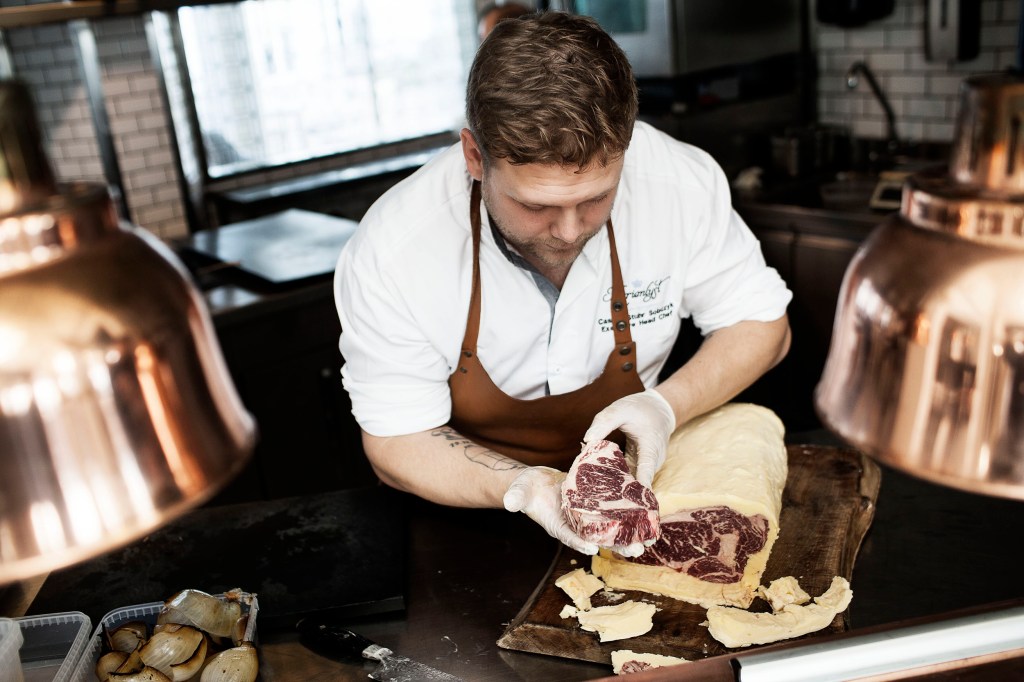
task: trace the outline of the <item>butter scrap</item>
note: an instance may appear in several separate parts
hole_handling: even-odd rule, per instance
[[[611,660],[614,674],[618,675],[631,673],[653,668],[672,666],[690,662],[685,659],[677,657],[646,653],[639,653],[628,650],[616,650],[611,653]]]
[[[590,596],[605,587],[604,582],[597,577],[587,572],[581,567],[563,575],[555,581],[555,585],[563,590],[573,601],[577,609],[584,611],[590,610],[592,606]]]
[[[787,604],[795,604],[800,605],[805,604],[811,600],[810,595],[800,587],[797,579],[791,575],[773,580],[766,589],[763,585],[758,587],[757,594],[771,605],[773,612],[781,611]]]
[[[814,603],[806,605],[786,604],[776,613],[753,613],[733,607],[713,606],[707,611],[707,624],[711,635],[725,646],[731,648],[770,643],[799,636],[820,630],[828,626],[836,615],[847,608],[852,598],[852,591],[847,580],[836,575],[827,591],[814,599]]]
[[[611,641],[635,637],[649,632],[653,626],[653,616],[657,609],[653,604],[633,601],[627,601],[620,604],[599,607],[586,611],[582,611],[577,614],[578,621],[583,629],[588,631],[597,632],[601,642]]]

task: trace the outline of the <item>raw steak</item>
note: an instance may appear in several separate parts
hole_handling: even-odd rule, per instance
[[[783,493],[788,473],[788,459],[783,422],[769,409],[751,404],[729,403],[685,423],[671,435],[665,457],[653,487],[659,501],[661,533],[659,541],[647,548],[641,556],[632,559],[605,548],[591,560],[591,571],[611,589],[639,590],[660,594],[706,607],[720,605],[748,608],[757,593],[771,550],[779,532]]]
[[[562,486],[562,511],[570,527],[582,538],[603,547],[623,546],[658,538],[660,533],[658,503],[652,491],[635,480],[629,471],[625,456],[615,443],[603,439],[587,445],[573,463]]]
[[[623,557],[628,561],[646,565],[665,566],[708,582],[719,583],[736,583],[742,578],[749,556],[758,552],[765,546],[768,532],[768,521],[763,515],[744,516],[725,506],[680,511],[661,518],[661,538],[637,558]]]

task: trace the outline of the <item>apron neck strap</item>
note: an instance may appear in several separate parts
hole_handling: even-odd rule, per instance
[[[611,218],[609,217],[607,224],[607,231],[609,243],[612,275],[612,295],[610,305],[614,336],[616,345],[621,347],[632,343],[628,308],[616,245]]]
[[[471,223],[473,256],[472,283],[470,306],[463,346],[464,351],[476,352],[481,313],[480,261],[479,256],[481,237],[481,219],[480,215],[481,189],[480,181],[473,179],[470,201],[470,215]]]

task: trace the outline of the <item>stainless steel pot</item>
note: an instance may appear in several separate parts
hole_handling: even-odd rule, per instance
[[[910,177],[904,186],[900,213],[889,218],[864,243],[847,270],[840,295],[829,356],[814,399],[823,422],[842,437],[888,464],[938,483],[982,493],[1024,499],[1024,141],[1020,125],[1024,111],[1024,80],[1017,76],[1000,74],[967,79],[962,88],[956,139],[947,173],[920,173]]]

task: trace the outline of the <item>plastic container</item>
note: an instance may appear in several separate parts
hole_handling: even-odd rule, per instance
[[[0,618],[0,682],[23,682],[23,675],[19,656],[19,652],[23,639],[21,631],[17,623],[10,619]]]
[[[97,682],[94,670],[96,663],[103,652],[103,628],[113,628],[131,621],[143,621],[152,629],[164,602],[154,602],[145,604],[124,607],[116,609],[106,614],[97,625],[88,641],[86,648],[69,680],[71,682]],[[251,598],[251,605],[248,611],[249,617],[244,639],[255,643],[257,639],[256,623],[258,611],[258,602],[256,596],[242,593]]]
[[[24,682],[68,682],[72,677],[91,633],[91,620],[83,613],[77,611],[16,618],[23,640],[19,654]]]

